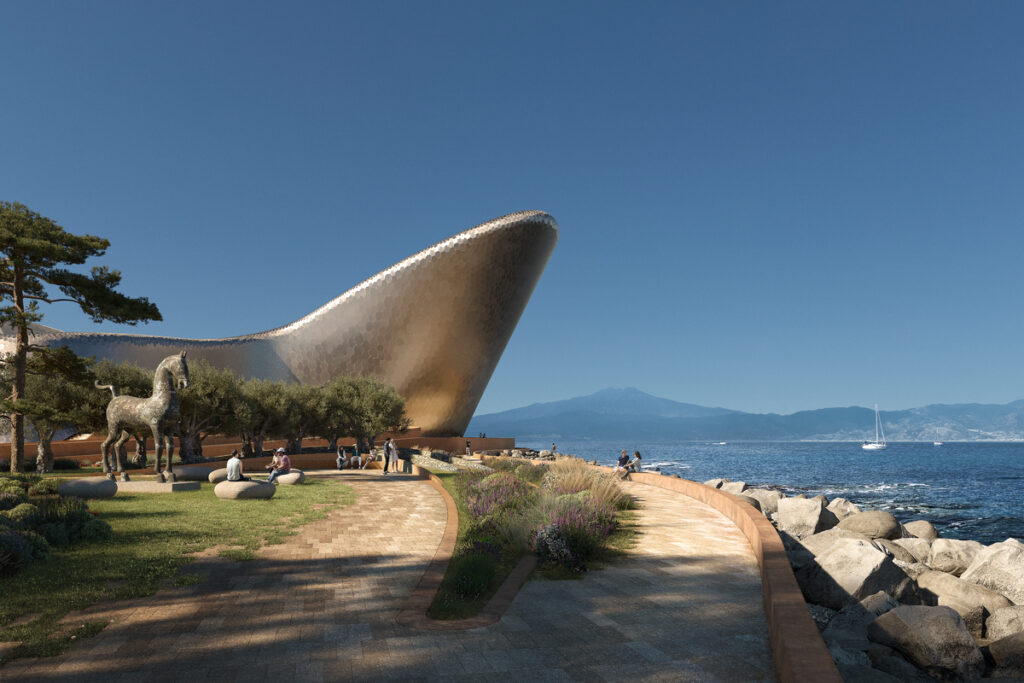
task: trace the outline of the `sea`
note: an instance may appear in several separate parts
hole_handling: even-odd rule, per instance
[[[884,451],[865,451],[855,442],[726,442],[636,443],[581,440],[557,442],[558,452],[571,454],[606,465],[614,465],[621,450],[642,452],[644,468],[700,482],[719,477],[746,482],[748,486],[776,488],[788,495],[822,493],[828,498],[843,497],[865,509],[886,509],[902,522],[923,518],[931,522],[943,537],[969,539],[989,544],[1013,537],[1024,542],[1024,442],[948,442],[940,446],[919,442],[890,442]],[[538,450],[551,449],[551,441],[517,440],[517,445]]]

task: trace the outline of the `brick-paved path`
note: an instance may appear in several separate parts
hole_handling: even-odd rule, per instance
[[[300,537],[260,550],[256,561],[233,563],[211,557],[191,565],[204,579],[196,586],[166,590],[148,598],[91,609],[87,619],[110,619],[112,624],[95,637],[82,641],[60,657],[14,662],[0,669],[0,680],[121,681],[302,681],[370,679],[557,680],[771,680],[772,674],[758,572],[750,549],[737,528],[715,510],[682,495],[640,484],[626,484],[644,502],[639,516],[644,533],[632,557],[577,581],[528,581],[499,624],[467,631],[420,631],[395,624],[395,616],[426,567],[445,529],[445,507],[441,496],[426,481],[349,471],[340,475],[356,489],[356,503],[304,528]]]

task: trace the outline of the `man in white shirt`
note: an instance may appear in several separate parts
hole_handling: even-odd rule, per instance
[[[236,448],[232,453],[232,457],[227,462],[227,481],[249,481],[250,479],[242,474],[242,457]]]

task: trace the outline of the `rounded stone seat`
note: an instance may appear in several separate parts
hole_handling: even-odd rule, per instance
[[[287,473],[289,474],[281,475],[275,478],[275,482],[284,485],[288,485],[303,484],[305,480],[305,476],[304,471],[293,468]]]
[[[117,492],[118,487],[116,481],[100,477],[90,477],[92,478],[73,479],[62,482],[58,488],[59,495],[63,497],[96,498],[106,498],[113,497]]]
[[[223,499],[268,499],[274,496],[277,488],[272,484],[268,484],[264,481],[229,481],[225,480],[217,484],[214,488],[214,492],[217,497]]]
[[[207,467],[198,466],[178,465],[173,471],[177,481],[207,481],[210,471]]]
[[[227,480],[227,467],[210,470],[208,471],[207,478],[210,483],[217,484]]]

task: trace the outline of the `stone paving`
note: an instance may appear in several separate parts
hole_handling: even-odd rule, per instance
[[[235,563],[213,557],[203,557],[189,567],[202,577],[197,585],[166,590],[145,599],[95,607],[69,621],[110,619],[110,626],[56,658],[15,661],[0,670],[1,681],[154,681],[487,680],[555,680],[748,681],[773,679],[759,576],[752,552],[739,530],[716,510],[685,496],[638,483],[625,484],[641,500],[640,523],[644,533],[630,557],[575,581],[529,580],[499,623],[467,631],[423,631],[398,625],[394,618],[431,559],[445,528],[445,505],[439,493],[427,482],[406,477],[347,471],[340,474],[358,495],[355,503],[309,525],[284,544],[260,549],[256,561]]]

